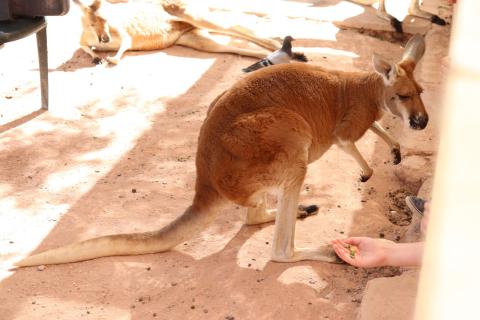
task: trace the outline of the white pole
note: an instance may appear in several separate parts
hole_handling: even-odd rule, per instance
[[[440,141],[432,200],[432,205],[426,243],[426,247],[420,281],[416,307],[415,320],[425,320],[480,319],[480,95],[480,0],[458,0],[452,32],[450,49],[451,57],[450,72],[444,97],[443,114],[440,129]]]

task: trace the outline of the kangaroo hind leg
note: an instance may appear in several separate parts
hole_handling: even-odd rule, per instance
[[[212,37],[210,37],[208,31],[199,29],[195,29],[191,31],[184,34],[177,40],[176,44],[195,49],[200,51],[218,53],[229,53],[258,58],[264,58],[269,52],[265,50],[240,48],[228,45],[222,44],[218,42]]]

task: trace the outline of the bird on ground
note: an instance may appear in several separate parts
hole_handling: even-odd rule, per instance
[[[273,65],[279,64],[288,63],[292,60],[307,62],[307,57],[302,53],[292,52],[292,41],[294,41],[293,37],[289,36],[286,36],[283,41],[282,47],[279,49],[271,53],[263,59],[253,64],[248,67],[241,69],[246,73],[250,72],[266,67]]]

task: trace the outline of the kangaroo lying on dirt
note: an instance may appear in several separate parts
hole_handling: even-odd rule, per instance
[[[187,240],[203,230],[215,218],[220,206],[228,201],[247,207],[246,224],[256,224],[275,221],[275,227],[271,260],[281,262],[292,262],[302,260],[334,261],[335,257],[329,245],[312,250],[295,248],[294,239],[299,195],[307,170],[308,164],[320,158],[334,143],[355,158],[363,170],[362,180],[366,182],[373,172],[354,144],[369,128],[380,135],[399,154],[398,144],[376,122],[386,110],[400,117],[414,129],[421,130],[427,126],[428,116],[420,96],[422,89],[415,80],[413,70],[425,51],[425,44],[422,36],[414,36],[408,43],[400,63],[392,64],[375,55],[373,61],[375,72],[366,73],[329,71],[318,66],[302,64],[288,64],[276,65],[253,72],[222,93],[211,103],[205,120],[200,130],[196,158],[197,177],[193,202],[182,215],[165,227],[151,232],[109,235],[92,239],[43,252],[26,258],[15,264],[22,267],[26,266],[75,262],[107,256],[144,254],[166,251]],[[275,192],[278,196],[276,215],[266,211],[265,199],[268,192]]]
[[[402,22],[397,19],[391,15],[387,13],[385,6],[385,0],[349,0],[358,4],[367,5],[371,5],[377,2],[379,2],[377,13],[379,17],[390,22],[391,26],[398,32],[402,33],[403,29]],[[436,15],[432,14],[421,9],[419,3],[420,0],[410,0],[409,8],[408,11],[409,15],[427,19],[436,24],[440,25],[444,25],[447,23],[442,19]]]
[[[209,36],[209,31],[247,40],[271,51],[279,49],[282,45],[278,41],[259,37],[245,27],[239,26],[234,23],[236,19],[228,16],[226,12],[215,12],[199,2],[175,0],[171,1],[162,0],[157,3],[150,3],[130,2],[113,4],[102,0],[94,0],[87,4],[82,0],[73,0],[80,7],[83,13],[82,20],[83,30],[80,41],[80,47],[93,58],[94,63],[100,63],[104,60],[93,51],[116,51],[115,56],[105,58],[110,63],[117,64],[126,50],[157,50],[166,48],[176,44],[196,49],[200,51],[230,53],[259,58],[263,58],[270,52],[260,49],[249,49],[220,44]],[[301,53],[296,53],[293,58],[302,61],[306,57]]]

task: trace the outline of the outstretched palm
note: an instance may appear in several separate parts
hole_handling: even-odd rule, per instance
[[[350,264],[357,267],[375,267],[384,266],[386,261],[386,255],[388,248],[393,242],[383,239],[375,239],[367,237],[353,237],[341,240],[337,239],[332,242],[333,249],[341,259]]]

